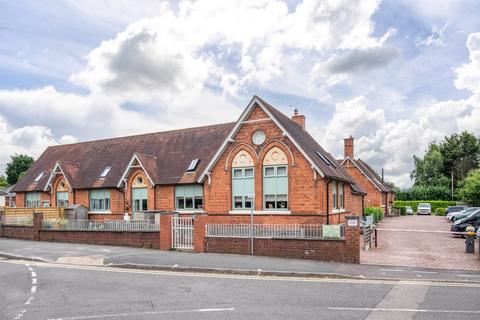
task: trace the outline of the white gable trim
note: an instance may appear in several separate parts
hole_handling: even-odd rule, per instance
[[[59,169],[64,178],[67,182],[70,187],[71,191],[73,189],[71,184],[68,180],[66,176],[63,171],[59,162],[56,162],[56,163],[53,169],[45,186],[43,191],[47,192],[53,180],[57,173],[57,169]]]
[[[226,148],[228,144],[232,142],[234,137],[239,130],[241,126],[245,123],[245,120],[251,112],[256,103],[262,108],[262,109],[276,125],[280,128],[284,135],[290,139],[290,140],[295,146],[302,154],[317,172],[324,178],[325,175],[306,153],[285,129],[256,96],[254,96],[250,102],[237,121],[234,127],[229,134],[208,164],[198,179],[198,183],[201,183],[216,163]],[[265,121],[265,118],[260,120]]]
[[[371,180],[367,174],[358,166],[357,166],[355,162],[352,158],[348,157],[347,157],[342,161],[341,165],[343,168],[343,166],[346,161],[346,160],[350,160],[350,161],[362,174],[363,175],[373,184],[376,189],[382,193],[383,191],[379,188],[375,182]]]
[[[122,184],[128,175],[133,166],[133,164],[135,161],[136,160],[140,165],[143,171],[147,177],[153,187],[155,184],[151,178],[148,173],[145,169],[143,165],[139,159],[136,153],[134,153],[129,163],[117,184],[117,188],[120,188]]]

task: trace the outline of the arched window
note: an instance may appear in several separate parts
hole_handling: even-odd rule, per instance
[[[147,179],[142,172],[134,177],[132,184],[132,191],[133,215],[135,216],[136,213],[146,211],[148,208],[148,188]]]
[[[62,178],[57,185],[56,194],[56,207],[68,207],[69,203],[69,188],[65,180],[65,179]]]
[[[242,150],[237,153],[232,162],[232,210],[249,210],[253,207],[254,189],[254,161],[248,152]]]
[[[265,156],[263,163],[263,196],[264,210],[288,210],[288,162],[286,154],[278,147],[273,147]]]

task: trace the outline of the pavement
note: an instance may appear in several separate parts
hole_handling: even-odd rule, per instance
[[[36,261],[64,265],[73,265],[122,268],[127,269],[177,271],[203,273],[297,277],[336,278],[396,280],[402,280],[480,283],[480,271],[472,270],[461,270],[382,266],[378,265],[349,264],[307,260],[227,254],[203,254],[135,248],[95,245],[43,242],[0,238],[0,256],[12,260]],[[474,255],[478,260],[478,253]]]
[[[199,320],[206,319],[250,319],[254,320],[277,319],[295,319],[299,320],[322,319],[358,320],[403,319],[440,320],[446,319],[478,320],[480,316],[479,300],[480,296],[480,283],[445,283],[418,281],[394,281],[254,276],[164,272],[166,271],[124,269],[101,266],[84,266],[32,261],[0,260],[0,319],[29,320],[56,320],[135,319],[142,320],[165,319]]]
[[[465,240],[461,237],[450,234],[451,223],[447,222],[443,217],[437,216],[423,216],[413,215],[388,218],[381,222],[378,226],[378,247],[372,250],[361,252],[361,263],[376,265],[388,265],[392,266],[433,268],[446,269],[475,270],[480,271],[480,262],[478,254],[465,254]],[[479,242],[475,242],[477,253]]]

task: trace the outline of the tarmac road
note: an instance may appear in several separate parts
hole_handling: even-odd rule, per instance
[[[105,267],[62,265],[51,263],[14,261],[1,259],[0,264],[0,319],[29,320],[57,319],[72,320],[103,319],[297,319],[460,319],[480,319],[480,284],[458,283],[431,283],[424,281],[396,281],[333,279],[282,278],[250,276],[177,273],[159,271],[131,270]]]

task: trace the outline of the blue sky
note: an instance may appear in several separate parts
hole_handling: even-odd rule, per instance
[[[9,154],[26,153],[37,157],[48,145],[216,123],[235,120],[254,94],[260,95],[287,114],[291,114],[295,105],[307,118],[307,129],[328,150],[338,157],[342,154],[344,138],[352,134],[356,139],[356,155],[372,164],[378,170],[384,168],[388,179],[402,186],[409,185],[413,154],[421,155],[430,141],[461,130],[469,130],[479,134],[480,106],[480,35],[479,2],[471,0],[419,1],[408,0],[368,1],[234,1],[216,2],[201,0],[169,3],[164,1],[72,1],[4,1],[0,3],[0,144],[0,173],[4,170]]]

